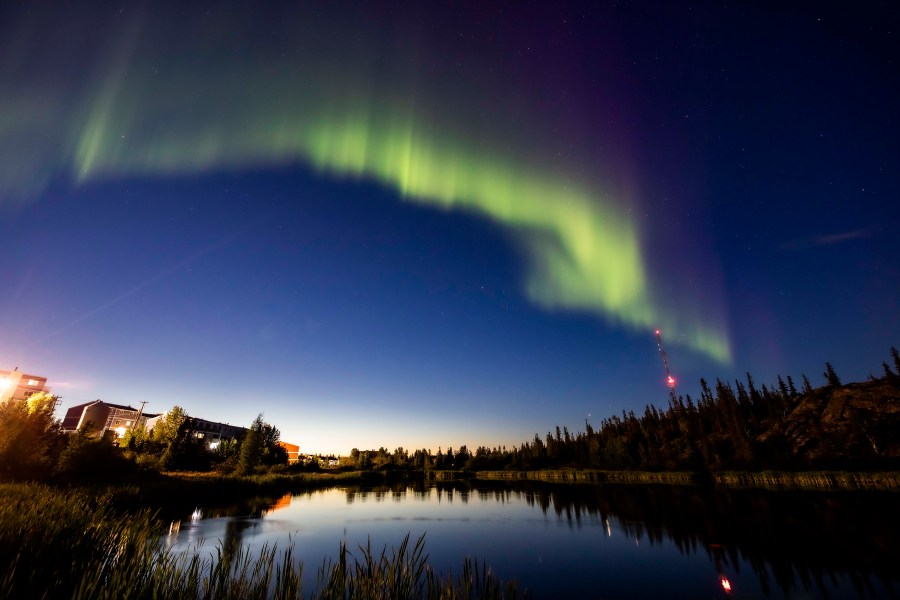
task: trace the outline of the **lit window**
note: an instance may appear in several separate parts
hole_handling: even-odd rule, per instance
[[[39,383],[38,380],[33,379],[29,379],[27,384],[31,386],[35,386],[40,384]]]

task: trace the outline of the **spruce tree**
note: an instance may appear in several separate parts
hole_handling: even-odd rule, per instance
[[[254,421],[241,442],[239,459],[237,471],[239,475],[247,475],[252,474],[255,469],[262,461],[263,453],[265,448],[264,431],[264,424],[262,420],[262,414],[259,414]]]
[[[893,372],[887,362],[883,361],[882,363],[884,374],[884,381],[895,385],[900,383],[900,375]]]
[[[784,380],[780,374],[777,379],[779,392],[781,395],[783,400],[787,400],[791,395]]]
[[[706,404],[711,405],[713,404],[713,395],[705,379],[701,378],[700,380],[701,388],[701,401]]]
[[[804,374],[802,375],[803,383],[803,393],[805,394],[809,394],[813,392],[813,389],[809,381],[807,376]]]
[[[826,362],[825,365],[826,369],[823,374],[829,386],[833,387],[837,387],[841,386],[841,382],[833,367],[830,362]]]
[[[793,381],[792,376],[788,375],[787,378],[788,388],[792,397],[797,395],[797,391],[795,385]]]

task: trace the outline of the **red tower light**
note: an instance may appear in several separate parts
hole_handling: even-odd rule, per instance
[[[671,392],[674,396],[675,385],[676,381],[670,372],[667,354],[663,348],[662,342],[661,331],[659,329],[655,330],[658,343],[658,349],[664,365],[667,378],[666,380],[668,387],[673,391]]]

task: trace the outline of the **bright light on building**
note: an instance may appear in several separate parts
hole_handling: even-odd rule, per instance
[[[115,430],[117,437],[121,438],[125,436],[126,431],[127,431],[125,427],[121,426],[116,428],[115,429]]]

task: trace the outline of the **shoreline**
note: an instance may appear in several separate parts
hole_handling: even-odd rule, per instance
[[[805,471],[801,472],[769,471],[753,472],[747,471],[696,472],[609,471],[582,469],[555,469],[538,471],[480,471],[474,473],[472,479],[488,481],[531,481],[552,483],[599,484],[703,486],[730,489],[794,490],[812,491],[881,491],[900,492],[900,472]],[[441,481],[449,478],[436,477]]]
[[[355,471],[332,473],[282,473],[236,477],[205,473],[171,472],[146,480],[135,480],[119,484],[81,485],[50,485],[58,489],[87,489],[99,496],[108,496],[116,506],[129,512],[149,507],[161,508],[173,505],[173,499],[189,499],[188,504],[217,506],[246,502],[261,498],[309,492],[343,486],[375,486],[407,483],[412,484],[451,483],[526,484],[545,484],[555,486],[665,486],[731,490],[758,490],[776,492],[857,492],[900,493],[900,472],[860,472],[826,471],[790,472],[772,471],[752,472],[732,471],[711,473],[699,472],[608,471],[584,469],[554,469],[537,471],[395,471],[391,472]]]
[[[342,485],[372,485],[419,481],[430,482],[476,481],[513,483],[520,482],[590,485],[662,485],[735,489],[757,489],[775,491],[863,491],[900,492],[900,472],[804,471],[731,471],[709,472],[671,471],[613,471],[589,469],[547,469],[534,471],[361,471],[255,475],[247,477],[219,476],[188,473],[169,473],[161,480],[149,482],[147,487],[187,486],[217,494],[225,490],[237,493],[248,493],[313,490]],[[145,488],[140,482],[129,487]]]

